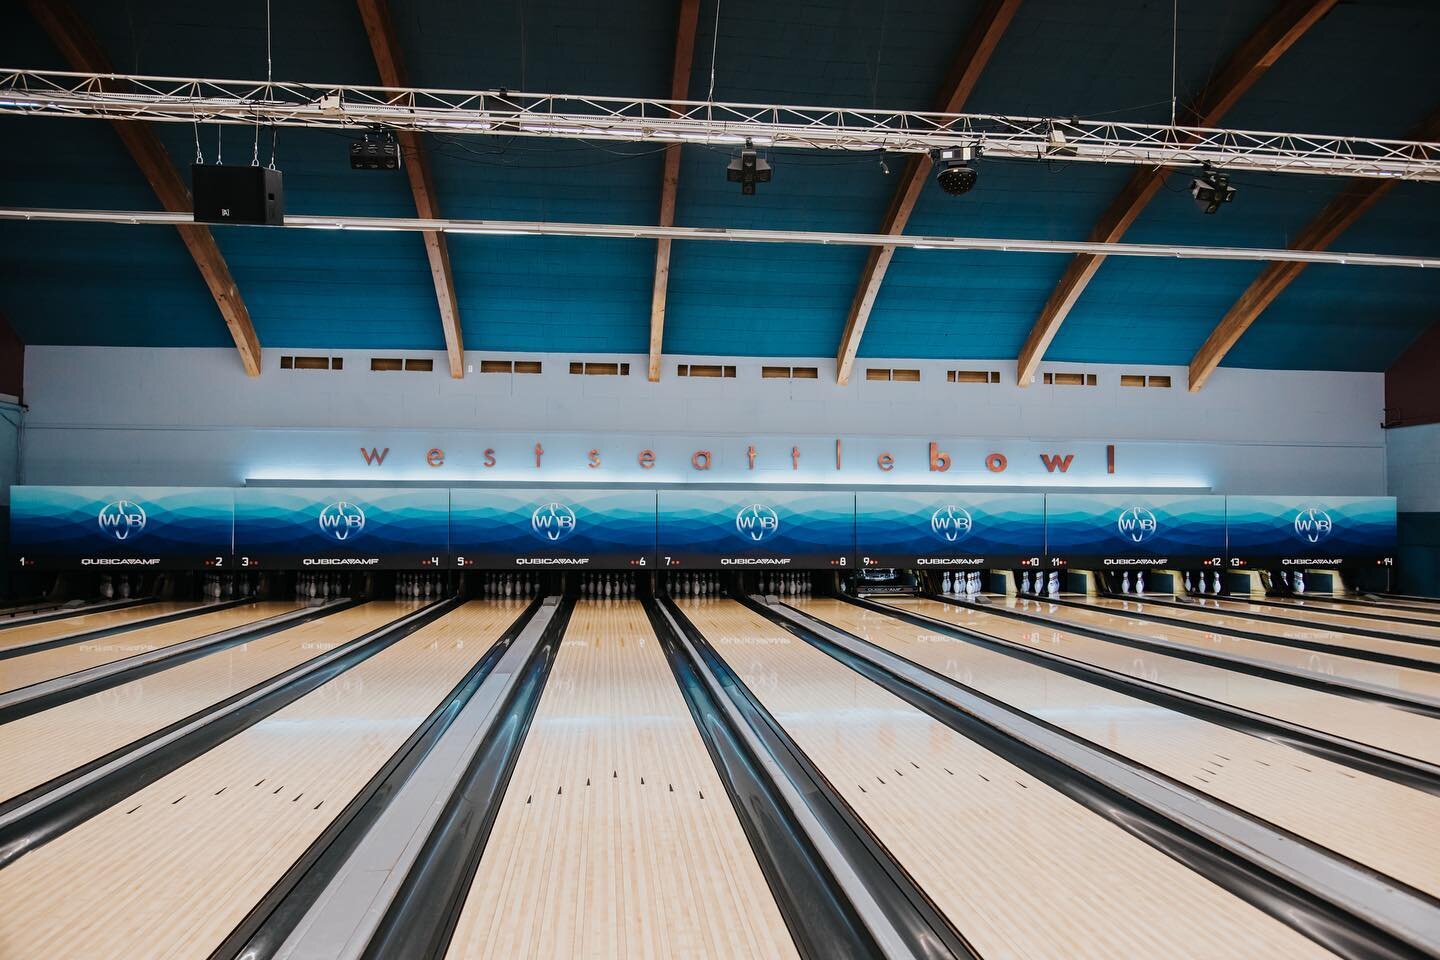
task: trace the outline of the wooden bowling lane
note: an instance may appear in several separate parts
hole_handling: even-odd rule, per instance
[[[0,661],[0,692],[5,692],[86,669],[279,615],[297,609],[299,604],[293,601],[266,601],[237,606],[148,627],[143,627],[91,641],[80,641]]]
[[[1165,640],[1201,651],[1236,656],[1291,670],[1314,672],[1329,676],[1385,686],[1403,692],[1440,699],[1440,672],[1393,665],[1243,637],[1229,633],[1225,625],[1209,623],[1203,616],[1182,616],[1194,628],[1157,622],[1139,616],[1143,602],[1101,598],[1081,607],[1022,598],[1007,598],[1008,607],[1099,629]],[[1324,643],[1347,649],[1360,649],[1400,655],[1433,663],[1440,671],[1440,648],[1251,620],[1234,628],[1281,638]],[[1150,606],[1158,612],[1169,613],[1172,608]]]
[[[798,956],[785,924],[643,609],[635,602],[584,599],[574,611],[452,939],[447,958],[727,958],[781,958]]]
[[[1179,713],[838,600],[818,599],[793,603],[798,609],[1048,722],[1432,894],[1440,895],[1440,834],[1432,826],[1440,820],[1440,798],[1283,746]],[[1249,683],[1250,678],[1179,660],[1163,666],[1143,653],[1074,636],[1074,643],[1062,636],[991,614],[979,614],[927,600],[895,600],[895,606],[938,617],[944,607],[962,616],[950,618],[979,630],[1076,659],[1097,660],[1077,648],[1106,645],[1119,652],[1103,665],[1174,687],[1188,688],[1184,680],[1209,671],[1194,691],[1224,701],[1227,689],[1246,691],[1243,705],[1262,713],[1267,691]],[[1336,708],[1337,697],[1299,691],[1320,703],[1307,705],[1317,713]],[[1414,716],[1400,711],[1358,704],[1397,720]],[[1432,754],[1438,722],[1416,718],[1428,727]],[[1288,686],[1259,680],[1272,688]]]
[[[1181,608],[1155,604],[1154,612],[1158,614],[1183,616],[1188,619],[1209,618],[1218,621],[1224,620],[1246,630],[1271,631],[1287,629],[1285,625],[1245,616],[1251,614],[1274,617],[1288,617],[1296,620],[1298,629],[1313,631],[1328,629],[1335,631],[1362,629],[1375,630],[1389,634],[1427,640],[1440,640],[1440,623],[1430,626],[1339,614],[1305,602],[1305,606],[1294,605],[1294,609],[1253,603],[1246,600],[1218,597],[1196,598],[1195,605]],[[1405,644],[1405,650],[1428,649],[1433,655],[1437,648],[1416,644]],[[1345,643],[1355,644],[1362,638],[1352,634],[1343,634]],[[1107,602],[1121,602],[1117,598]]]
[[[526,607],[522,601],[471,602],[399,641],[189,763],[0,871],[0,957],[88,960],[99,957],[206,957],[232,930]]]
[[[886,601],[892,605],[1015,642],[1162,684],[1259,713],[1433,763],[1440,763],[1440,721],[1404,710],[1264,678],[1092,638],[1058,628],[1042,627],[979,610],[923,599]]]
[[[1339,601],[1318,596],[1269,598],[1269,603],[1296,607],[1308,612],[1321,611],[1342,615],[1349,621],[1359,620],[1362,626],[1391,632],[1390,624],[1397,621],[1372,619],[1371,614],[1381,617],[1395,617],[1401,620],[1422,621],[1440,626],[1440,609],[1412,608],[1368,601]],[[1412,624],[1398,623],[1398,632],[1405,633]],[[1280,607],[1270,607],[1282,614],[1289,612]]]
[[[419,608],[419,602],[371,602],[196,659],[184,664],[0,725],[0,755],[8,760],[0,769],[0,803],[154,732]]]
[[[183,612],[195,608],[198,603],[154,602],[115,610],[89,613],[31,624],[7,625],[0,621],[0,650],[67,637],[99,630],[135,625],[149,619]]]
[[[1240,942],[1248,956],[1298,958],[1332,956],[1319,946],[831,658],[734,601],[680,601],[681,608],[937,906],[984,958],[1234,958]]]

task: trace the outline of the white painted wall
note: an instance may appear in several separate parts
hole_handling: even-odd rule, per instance
[[[1399,512],[1440,512],[1440,423],[1416,426],[1396,428],[1386,431],[1389,493],[1397,497]]]
[[[472,374],[459,381],[448,378],[443,354],[406,353],[435,358],[435,373],[370,372],[368,351],[343,351],[345,371],[281,371],[278,351],[265,350],[263,377],[246,378],[231,350],[31,347],[26,354],[27,417],[23,453],[26,483],[240,484],[252,478],[535,482],[793,482],[1208,487],[1218,492],[1369,495],[1386,493],[1386,437],[1381,428],[1384,378],[1380,374],[1219,370],[1200,394],[1187,393],[1185,368],[1056,364],[1041,368],[1098,373],[1098,387],[1013,386],[1014,364],[991,361],[859,361],[856,380],[843,389],[834,383],[834,360],[732,360],[739,374],[733,381],[679,378],[675,364],[714,358],[667,357],[661,383],[646,381],[644,356],[583,357],[631,362],[631,377],[572,377],[567,355],[545,354],[542,375]],[[818,381],[761,380],[760,366],[784,363],[820,366]],[[920,367],[921,383],[867,382],[863,370],[871,366]],[[953,368],[999,370],[998,385],[947,384],[944,371]],[[1120,388],[1121,372],[1171,374],[1174,389]],[[949,474],[929,472],[926,453],[932,439],[956,459]],[[1046,474],[1039,452],[1077,454],[1069,474]],[[365,467],[359,446],[390,447],[384,468]],[[691,469],[689,456],[699,448],[713,451],[716,465],[705,474]],[[994,449],[1011,459],[1004,475],[985,471],[982,458]],[[445,468],[426,468],[424,452],[432,446],[446,449]],[[1104,447],[1117,444],[1118,472],[1104,474]],[[635,456],[644,448],[656,450],[657,467],[641,471]],[[874,462],[880,451],[896,456],[895,471],[881,474]],[[844,439],[844,469],[834,470],[834,440]],[[532,448],[538,440],[546,449],[542,470],[534,469]],[[585,466],[591,448],[603,451],[600,470]],[[751,472],[745,449],[753,443],[761,455]],[[482,467],[485,448],[496,449],[496,467]],[[791,469],[791,446],[801,447],[801,470]]]

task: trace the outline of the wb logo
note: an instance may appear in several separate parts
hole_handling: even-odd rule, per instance
[[[577,521],[573,510],[566,505],[558,502],[550,502],[539,507],[532,513],[531,524],[532,533],[540,540],[555,543],[568,539],[577,529]]]
[[[145,528],[147,521],[146,513],[141,506],[133,501],[123,499],[110,502],[103,506],[99,512],[97,518],[100,529],[119,541],[124,541],[133,535],[139,535]]]
[[[933,535],[943,542],[954,543],[967,537],[973,529],[973,523],[971,515],[965,508],[953,505],[945,505],[934,511],[930,520],[930,528]]]
[[[1293,522],[1294,532],[1297,538],[1312,545],[1328,538],[1333,531],[1333,523],[1327,512],[1320,507],[1310,507],[1297,512]]]
[[[340,500],[330,504],[321,511],[319,518],[319,525],[321,530],[338,541],[345,541],[351,537],[360,535],[364,530],[366,519],[363,509],[357,504],[348,501]]]
[[[735,523],[737,533],[742,539],[757,543],[769,540],[779,532],[780,524],[778,516],[773,509],[765,505],[757,503],[745,507],[737,512]]]
[[[1153,538],[1158,531],[1158,525],[1155,515],[1149,510],[1140,506],[1132,506],[1122,511],[1117,521],[1117,531],[1121,537],[1137,544],[1145,542]]]

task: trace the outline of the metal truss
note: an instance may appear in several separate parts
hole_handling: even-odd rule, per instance
[[[1153,258],[1292,262],[1358,266],[1440,269],[1440,257],[1433,257],[1275,248],[1226,247],[944,236],[923,236],[786,230],[552,222],[305,215],[286,215],[283,228],[401,232],[435,231],[444,233],[492,236],[530,235],[609,238],[863,246],[867,247],[890,246],[932,251],[980,251],[1061,255],[1082,253]],[[195,223],[193,214],[164,211],[139,211],[0,208],[0,221],[95,223],[172,226]]]
[[[912,153],[973,144],[991,158],[1192,167],[1207,163],[1230,170],[1440,181],[1440,143],[1051,118],[524,93],[504,90],[473,91],[95,74],[0,68],[0,113],[119,120],[366,129],[384,128],[432,133],[722,145],[754,144],[759,147]]]

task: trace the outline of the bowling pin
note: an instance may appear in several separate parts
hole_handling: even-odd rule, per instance
[[[1048,586],[1048,593],[1051,598],[1058,597],[1060,593],[1060,576],[1058,571],[1051,571],[1049,575]]]
[[[1213,590],[1212,592],[1218,595],[1222,592],[1222,581],[1220,571],[1215,571],[1213,577]]]
[[[1129,571],[1125,571],[1122,580],[1122,592],[1126,594],[1131,593],[1131,580]]]
[[[1020,593],[1028,594],[1032,592],[1031,581],[1031,575],[1029,571],[1025,571],[1022,577],[1020,589]]]
[[[1305,592],[1305,587],[1303,571],[1296,570],[1292,579],[1293,592],[1298,595],[1303,595]]]
[[[1135,593],[1142,596],[1145,592],[1144,571],[1142,570],[1136,572]]]

